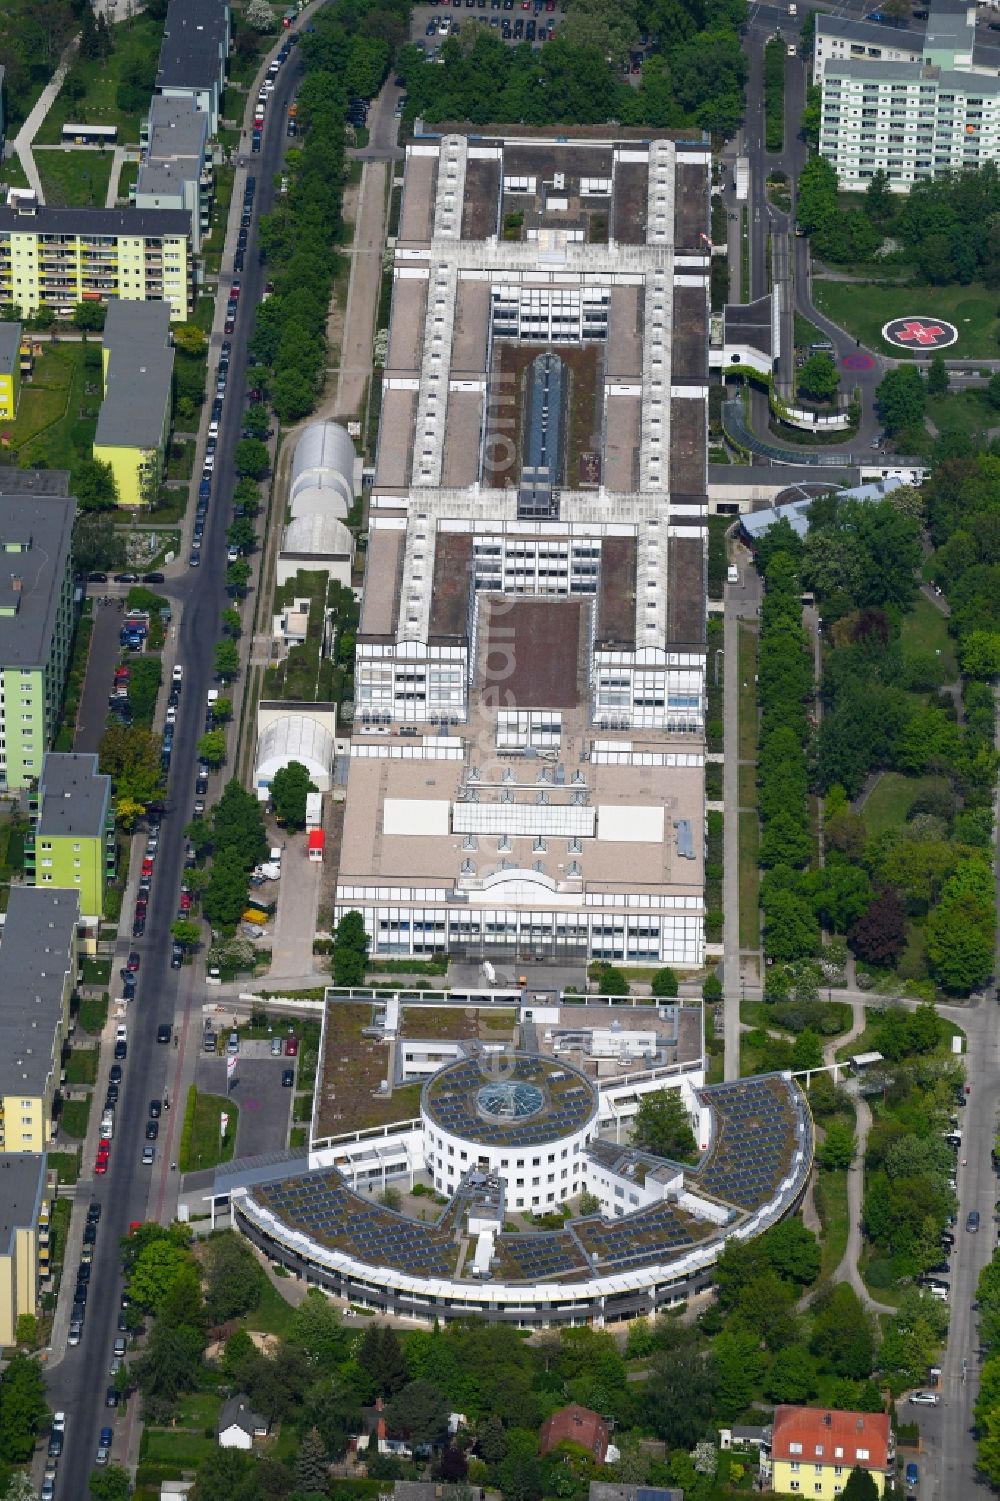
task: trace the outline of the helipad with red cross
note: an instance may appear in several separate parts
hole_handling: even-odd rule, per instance
[[[882,336],[887,342],[901,349],[927,353],[948,347],[958,340],[958,331],[952,323],[921,315],[916,315],[893,319],[882,327]]]

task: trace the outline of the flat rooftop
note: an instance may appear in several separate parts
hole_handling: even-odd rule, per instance
[[[47,664],[71,552],[72,530],[76,507],[75,499],[51,495],[7,494],[0,496],[0,667],[41,668]]]
[[[149,120],[149,137],[146,159],[140,169],[136,185],[138,194],[169,196],[181,192],[184,182],[197,182],[203,170],[208,137],[208,117],[194,106],[193,99],[154,95],[151,101]]]
[[[460,867],[470,860],[469,890],[476,890],[503,865],[536,870],[557,888],[578,892],[653,892],[702,899],[704,770],[701,764],[640,765],[642,751],[677,750],[679,760],[698,762],[690,737],[662,732],[601,733],[601,741],[635,753],[629,764],[609,764],[587,757],[593,736],[585,705],[562,710],[558,765],[516,755],[503,762],[510,780],[501,781],[496,766],[497,710],[481,702],[481,688],[473,696],[469,721],[448,730],[462,750],[461,761],[351,757],[338,883],[407,883],[464,891]],[[534,833],[511,832],[508,852],[500,849],[504,828],[531,830],[544,827],[564,830],[545,837],[545,849],[537,848]],[[681,856],[674,821],[688,820],[693,837],[692,859]],[[459,819],[479,829],[468,844],[454,826]],[[402,742],[410,746],[434,745],[434,737],[414,737]],[[575,830],[580,830],[579,851],[570,854],[567,847]],[[546,906],[546,894],[540,887],[535,905]],[[478,801],[470,806],[467,794],[474,784]],[[493,766],[492,780],[484,776],[484,765]],[[574,861],[579,865],[579,877],[569,874]],[[563,782],[554,783],[561,763]]]
[[[170,0],[167,13],[156,78],[156,89],[183,87],[200,88],[209,87],[220,80],[228,32],[228,0]]]
[[[45,1191],[47,1159],[44,1154],[22,1153],[0,1153],[0,1255],[12,1255],[17,1230],[36,1228]]]
[[[62,1016],[66,976],[70,974],[70,988],[75,981],[74,937],[80,914],[79,897],[75,891],[16,886],[11,889],[5,921],[0,936],[0,1096],[27,1095],[35,1098],[43,1093],[57,1064],[56,1037]]]
[[[31,211],[19,211],[3,204],[0,208],[0,234],[19,233],[34,234],[105,236],[110,237],[133,236],[147,238],[173,237],[188,238],[191,230],[191,215],[184,210],[166,209],[58,207],[40,206]]]
[[[481,639],[480,680],[484,688],[502,679],[504,702],[514,708],[574,708],[585,694],[585,679],[581,683],[581,667],[585,645],[581,635],[584,607],[578,599],[556,598],[549,600],[523,597],[515,600],[486,596],[480,603]]]
[[[174,355],[170,340],[170,305],[162,302],[143,302],[115,299],[109,304],[103,339],[107,356],[104,399],[100,408],[95,438],[96,446],[157,449],[163,439],[170,402]]]
[[[42,837],[91,838],[102,836],[105,830],[111,795],[110,778],[98,772],[98,755],[49,752],[43,759],[39,787],[41,802],[41,816],[38,823],[38,832]]]
[[[0,322],[0,375],[11,375],[18,369],[21,338],[21,323],[14,321]]]
[[[67,497],[69,492],[69,471],[57,469],[23,469],[8,465],[0,465],[0,496],[14,494],[26,495]]]

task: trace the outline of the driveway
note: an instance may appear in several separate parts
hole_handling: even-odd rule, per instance
[[[272,960],[269,972],[269,978],[298,975],[309,972],[313,963],[313,946],[323,866],[321,862],[310,861],[307,856],[305,834],[289,838],[284,847],[281,876],[277,896],[278,904],[271,944]]]
[[[93,608],[94,624],[86,675],[79,709],[74,751],[96,753],[105,730],[114,669],[119,659],[119,637],[123,616],[116,603],[111,605],[99,604],[95,596]]]
[[[240,1158],[285,1150],[289,1118],[294,1090],[281,1087],[281,1071],[297,1066],[297,1059],[270,1055],[269,1044],[264,1041],[258,1043],[243,1043],[229,1092],[232,1102],[240,1109],[235,1155]],[[196,1073],[197,1087],[203,1091],[222,1096],[226,1095],[226,1063],[224,1057],[205,1055],[200,1059]]]

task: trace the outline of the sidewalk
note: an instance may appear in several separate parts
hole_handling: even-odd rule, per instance
[[[12,145],[30,185],[40,202],[44,203],[41,181],[31,148],[34,139],[59,92],[65,77],[75,57],[80,38],[78,34],[68,44],[64,51],[51,80],[45,87],[14,139]]]

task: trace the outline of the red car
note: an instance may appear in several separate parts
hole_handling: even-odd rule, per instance
[[[192,902],[192,898],[191,893],[186,891],[181,893],[179,905],[179,909],[182,914],[186,914],[191,910]]]
[[[285,1048],[285,1052],[286,1056],[296,1056],[298,1052],[298,1040],[296,1036],[291,1035],[286,1039]]]
[[[152,876],[154,864],[152,856],[145,856],[142,861],[141,876]]]
[[[98,1151],[94,1170],[96,1175],[103,1175],[107,1173],[109,1162],[109,1152],[103,1149]]]
[[[238,300],[240,294],[241,280],[239,277],[234,277],[233,282],[232,280],[230,295],[233,300]]]
[[[140,967],[141,959],[138,952],[134,951],[129,953],[126,967],[130,972],[134,973],[138,971]]]

